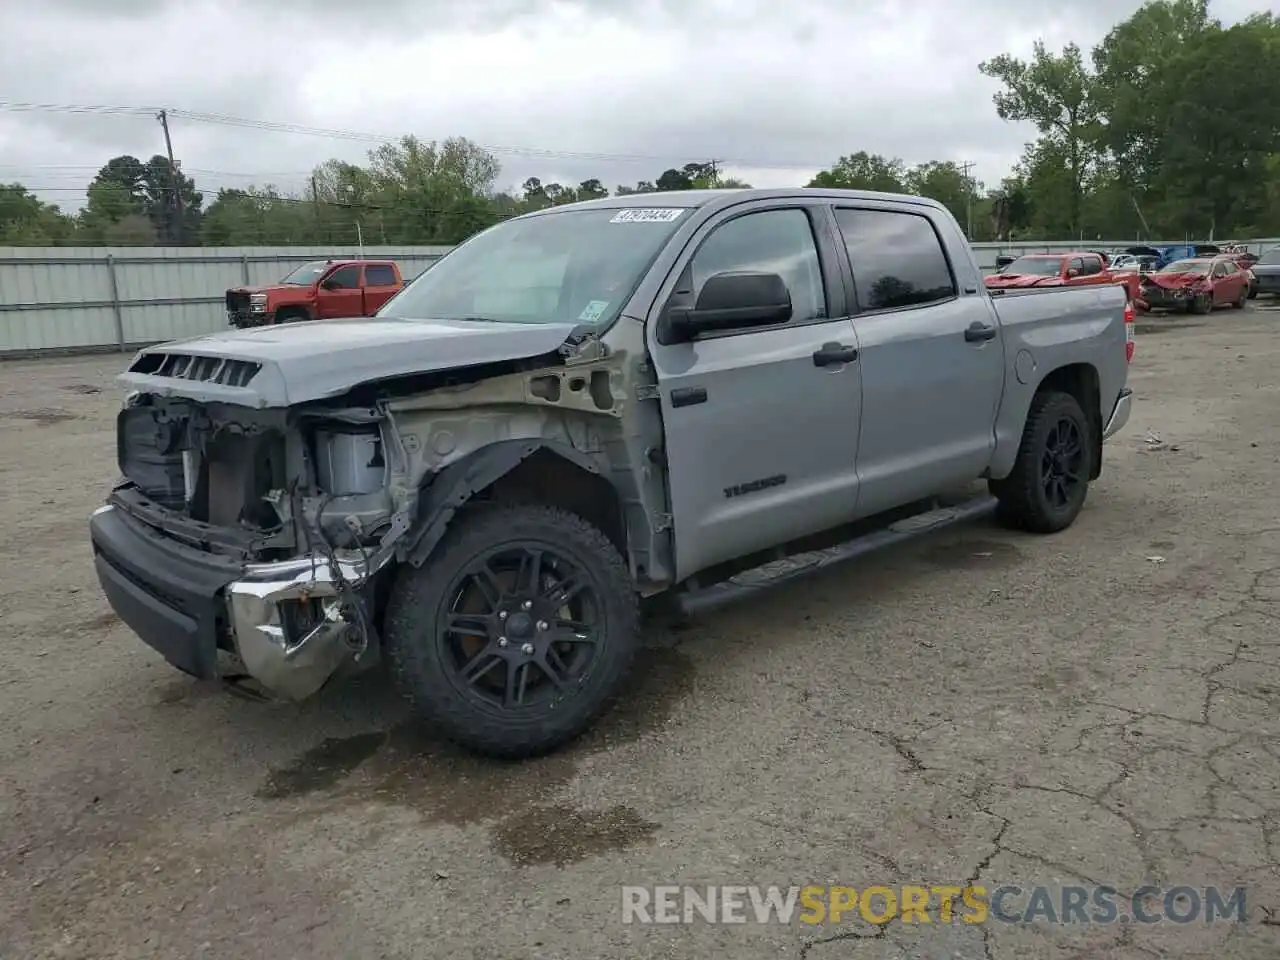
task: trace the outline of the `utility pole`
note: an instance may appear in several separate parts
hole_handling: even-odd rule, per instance
[[[964,184],[966,195],[966,236],[972,243],[973,235],[972,213],[973,184],[968,172],[976,165],[970,161],[965,161],[960,166],[964,180]]]
[[[311,177],[311,185],[313,208],[316,224],[316,235],[318,240],[320,235],[320,228],[322,223],[321,210],[318,195],[318,191],[317,180],[314,172]]]
[[[184,230],[184,223],[183,206],[178,172],[175,164],[166,110],[162,109],[157,115],[162,127],[167,154],[171,188],[173,192],[176,211],[175,238],[179,245],[183,244]]]

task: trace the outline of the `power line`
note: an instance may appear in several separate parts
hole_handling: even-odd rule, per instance
[[[377,144],[398,143],[403,137],[334,128],[327,128],[295,123],[246,118],[211,112],[186,110],[181,108],[33,103],[0,100],[0,111],[123,116],[153,116],[164,110],[170,119],[182,119],[193,122],[315,137]],[[664,163],[683,158],[687,155],[652,155],[558,150],[517,146],[476,144],[487,152],[537,159],[640,163]],[[794,169],[823,168],[828,162],[781,162],[725,158],[717,163],[740,167],[751,167],[761,169]]]

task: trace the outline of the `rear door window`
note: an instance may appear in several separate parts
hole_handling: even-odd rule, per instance
[[[860,309],[865,312],[927,306],[958,296],[956,281],[937,232],[926,216],[907,212],[847,208],[836,208],[835,217],[851,263]]]
[[[396,282],[395,272],[390,265],[382,264],[370,264],[365,267],[366,287],[377,287],[394,286]]]

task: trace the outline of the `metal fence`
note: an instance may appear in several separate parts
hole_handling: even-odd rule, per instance
[[[0,357],[49,352],[67,353],[134,349],[149,344],[226,329],[225,290],[237,285],[274,283],[305,262],[321,259],[357,257],[356,250],[302,247],[192,248],[0,248]],[[411,279],[450,249],[446,247],[365,247],[364,257],[395,260],[406,279]]]
[[[128,351],[143,345],[227,329],[223,300],[227,287],[275,282],[299,265],[312,260],[355,257],[357,251],[315,247],[261,248],[0,248],[0,357],[62,352]],[[996,255],[1088,249],[1118,249],[1135,243],[1120,241],[973,244],[984,273],[994,270]],[[406,279],[412,279],[451,248],[447,247],[366,247],[363,256],[396,260]],[[1280,244],[1280,240],[1249,240],[1248,247],[1255,252]]]

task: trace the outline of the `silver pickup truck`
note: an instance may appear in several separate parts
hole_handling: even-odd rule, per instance
[[[145,642],[188,675],[245,681],[264,694],[297,701],[344,675],[382,662],[421,719],[473,750],[522,757],[551,750],[579,734],[622,689],[637,647],[641,600],[703,589],[768,560],[835,540],[914,530],[964,515],[972,504],[936,509],[940,492],[985,480],[1001,515],[1018,528],[1050,534],[1072,524],[1102,466],[1102,443],[1129,419],[1133,311],[1119,285],[989,295],[962,231],[940,203],[901,195],[807,189],[699,191],[616,197],[548,209],[503,222],[457,247],[371,317],[227,332],[141,350],[120,379],[131,389],[117,420],[120,478],[89,524],[98,576],[111,605]]]

